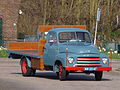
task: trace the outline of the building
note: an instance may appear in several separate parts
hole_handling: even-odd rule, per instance
[[[18,11],[19,13],[19,8],[21,0],[0,0],[0,47],[1,45],[6,46],[7,42],[8,41],[12,41],[17,40],[17,20],[19,15]]]

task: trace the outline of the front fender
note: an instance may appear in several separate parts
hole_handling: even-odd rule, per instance
[[[108,56],[102,53],[100,53],[101,62],[102,66],[106,67],[109,66],[110,66],[110,61]],[[107,64],[103,64],[102,62],[102,58],[107,58],[108,59],[108,63]]]
[[[61,62],[63,67],[67,66],[66,65],[66,55],[67,54],[63,53],[56,56],[56,61],[55,62],[58,60]]]
[[[64,53],[60,53],[62,54],[58,54],[55,59],[55,61],[53,67],[53,71],[55,72],[59,72],[59,69],[57,65],[56,66],[56,62],[60,62],[64,68],[66,65],[66,54]]]

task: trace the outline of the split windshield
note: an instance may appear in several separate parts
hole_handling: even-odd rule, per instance
[[[85,32],[63,32],[59,33],[59,41],[60,43],[69,42],[86,42],[91,43],[91,40],[89,34]]]

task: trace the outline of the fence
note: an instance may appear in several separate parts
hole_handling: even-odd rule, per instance
[[[108,51],[111,49],[115,51],[116,51],[120,52],[120,44],[117,42],[102,42],[101,41],[100,46],[103,47]]]

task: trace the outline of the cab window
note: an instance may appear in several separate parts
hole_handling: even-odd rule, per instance
[[[57,40],[56,36],[54,32],[50,32],[48,38],[48,43],[53,43],[57,41]]]

